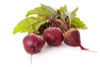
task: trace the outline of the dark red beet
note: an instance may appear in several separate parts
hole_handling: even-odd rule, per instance
[[[85,48],[81,45],[80,36],[80,34],[78,30],[74,28],[71,28],[71,29],[67,31],[64,35],[64,43],[71,46],[76,47],[77,46],[81,46],[79,47],[83,50],[89,50]]]
[[[39,52],[44,45],[45,43],[45,41],[43,37],[35,34],[29,34],[24,38],[23,42],[24,46],[24,50],[25,49],[27,53],[31,54]]]
[[[59,46],[61,43],[63,39],[63,34],[61,30],[59,28],[55,27],[51,27],[47,29],[44,31],[44,37],[48,44],[52,46]]]

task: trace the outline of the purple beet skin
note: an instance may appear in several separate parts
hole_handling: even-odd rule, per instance
[[[59,46],[61,43],[63,39],[63,34],[61,30],[59,28],[55,27],[51,27],[47,29],[44,31],[44,37],[47,42],[50,46]]]
[[[81,46],[79,47],[83,50],[89,50],[85,48],[81,45],[80,36],[80,34],[78,30],[74,28],[71,28],[71,29],[67,31],[64,35],[64,43],[71,46],[76,47],[77,46]]]
[[[24,38],[23,42],[24,46],[24,50],[25,49],[27,53],[31,54],[39,52],[41,49],[41,47],[42,49],[45,43],[45,41],[43,37],[35,34],[29,34]]]

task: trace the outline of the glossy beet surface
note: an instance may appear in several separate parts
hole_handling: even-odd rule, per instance
[[[80,46],[81,49],[86,50],[88,50],[82,46],[81,43],[80,38],[80,34],[78,30],[74,28],[73,28],[69,30],[64,34],[64,43],[71,46],[76,47],[76,46]]]
[[[63,39],[63,34],[61,30],[59,28],[55,27],[51,27],[47,29],[44,31],[44,37],[48,44],[52,46],[59,46],[61,43]]]
[[[30,34],[26,36],[23,41],[24,46],[24,50],[25,49],[27,53],[31,54],[39,52],[41,49],[41,47],[42,49],[45,43],[45,41],[43,37],[35,34]]]

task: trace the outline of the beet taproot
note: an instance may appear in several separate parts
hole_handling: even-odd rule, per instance
[[[42,49],[45,43],[45,41],[43,37],[35,34],[28,34],[23,40],[24,48],[27,53],[31,54],[39,52],[41,49],[41,47]]]
[[[46,29],[45,28],[44,35],[44,39],[47,41],[48,45],[53,46],[57,46],[61,45],[61,43],[63,39],[63,34],[61,30],[59,28],[55,27],[50,27]]]
[[[64,43],[71,46],[75,47],[79,46],[82,50],[88,50],[88,49],[83,47],[81,44],[80,38],[80,34],[78,30],[74,28],[71,28],[71,29],[66,32],[65,31],[64,38]]]

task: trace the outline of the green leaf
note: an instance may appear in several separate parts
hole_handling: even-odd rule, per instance
[[[67,8],[66,4],[64,7],[60,7],[57,11],[59,13],[63,20],[65,20],[66,16]]]
[[[47,6],[43,4],[41,4],[41,9],[42,7],[44,11],[47,16],[54,17],[56,14],[57,13],[53,10],[54,9],[49,6]]]
[[[71,14],[71,19],[73,22],[73,20],[76,16],[76,12],[78,11],[78,7],[72,11]]]
[[[33,14],[41,14],[45,15],[45,13],[43,9],[44,8],[38,7],[37,8],[30,10],[27,12],[26,17]]]
[[[37,15],[37,18],[40,19],[47,19],[47,17],[41,15]]]
[[[28,27],[30,24],[34,23],[37,19],[34,17],[28,17],[19,22],[15,28],[14,27],[13,34],[16,34],[18,32],[22,33],[26,32],[31,33],[29,32],[33,32],[32,26]]]
[[[56,15],[56,14],[51,7],[41,4],[41,7],[38,7],[34,9],[28,11],[26,15],[26,17],[33,14],[39,14],[48,16],[53,17]]]
[[[13,34],[19,33],[17,32],[21,33],[28,32],[28,33],[32,33],[40,26],[46,22],[35,23],[37,24],[31,25],[32,24],[35,22],[41,20],[39,18],[33,17],[28,17],[19,22],[15,28],[14,27]]]
[[[33,28],[34,30],[38,28],[42,25],[46,23],[47,22],[39,22],[41,23],[37,23],[33,25]]]
[[[77,16],[76,13],[78,9],[78,6],[77,8],[72,11],[72,12],[67,14],[68,18],[66,19],[66,23],[69,28],[69,26],[70,22],[71,22],[72,28],[85,29],[87,29],[86,25],[82,22],[84,21],[79,20],[81,19],[75,16]],[[70,21],[68,20],[72,20]]]
[[[82,21],[77,17],[75,17],[72,22],[72,28],[85,29],[87,29],[86,25],[82,22],[84,21]]]

